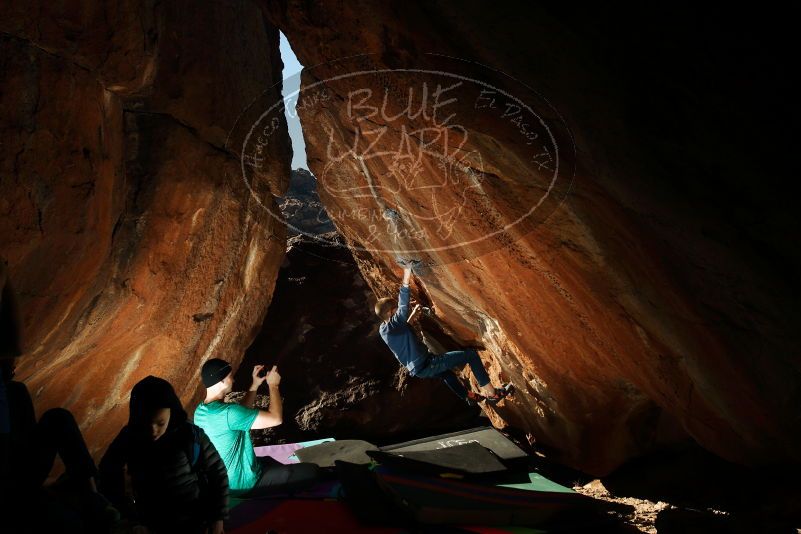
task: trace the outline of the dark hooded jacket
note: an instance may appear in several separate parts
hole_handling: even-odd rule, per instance
[[[202,429],[188,422],[186,413],[172,387],[167,381],[150,375],[136,384],[131,393],[129,421],[108,448],[99,465],[102,493],[122,509],[126,509],[124,467],[130,477],[135,500],[135,512],[139,519],[148,525],[166,525],[199,520],[210,522],[227,517],[228,497],[228,481],[225,466],[215,448]],[[151,417],[159,408],[170,408],[170,420],[166,431],[156,442],[151,439],[148,425]]]

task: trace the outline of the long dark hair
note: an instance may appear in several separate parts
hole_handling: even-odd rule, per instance
[[[171,412],[167,432],[171,431],[180,426],[187,421],[187,415],[171,384],[166,380],[150,375],[138,382],[132,389],[129,410],[129,419],[128,424],[130,428],[138,432],[146,428],[155,412],[163,408],[169,408]]]

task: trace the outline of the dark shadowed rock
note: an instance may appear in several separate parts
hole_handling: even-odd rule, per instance
[[[378,320],[372,310],[375,298],[363,279],[351,253],[346,248],[326,246],[298,235],[290,240],[286,258],[280,271],[273,298],[261,331],[247,353],[242,367],[237,374],[237,388],[247,388],[253,364],[278,365],[281,375],[284,406],[284,423],[277,429],[259,432],[259,442],[297,441],[326,436],[384,441],[400,436],[435,434],[476,424],[478,411],[467,407],[438,380],[427,380],[410,377],[399,365],[378,334]],[[328,234],[328,239],[336,240],[335,234]]]

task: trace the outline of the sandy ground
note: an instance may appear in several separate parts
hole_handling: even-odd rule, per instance
[[[611,494],[598,478],[584,485],[574,485],[573,490],[593,498],[622,505],[621,509],[626,511],[610,512],[623,523],[631,526],[644,533],[657,534],[656,520],[659,513],[668,510],[678,510],[678,508],[666,502],[630,497],[617,497]],[[702,512],[722,518],[726,518],[730,515],[726,512],[709,508]]]

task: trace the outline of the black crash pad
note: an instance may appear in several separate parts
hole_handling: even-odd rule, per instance
[[[471,442],[460,445],[432,450],[410,451],[369,451],[368,454],[373,458],[382,463],[406,468],[410,470],[425,472],[448,472],[464,474],[484,474],[504,472],[506,468],[496,456],[485,447],[476,442]]]
[[[381,447],[380,451],[397,453],[401,452],[428,451],[448,448],[469,443],[477,443],[490,450],[502,460],[513,460],[526,458],[527,454],[515,444],[494,428],[490,427],[480,427],[416,440]]]

